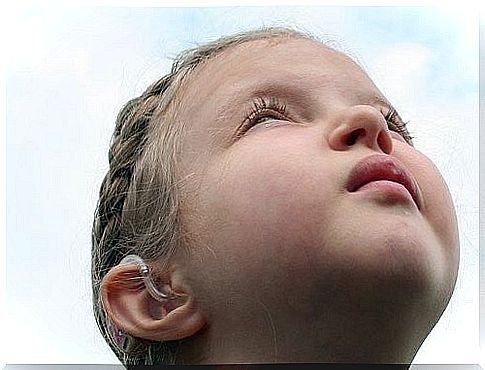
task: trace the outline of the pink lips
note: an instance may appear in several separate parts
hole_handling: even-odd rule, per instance
[[[358,162],[352,170],[347,183],[347,190],[350,192],[354,192],[364,185],[373,181],[386,180],[398,183],[404,186],[411,195],[419,210],[422,204],[420,192],[417,183],[410,173],[395,159],[386,155],[376,154],[367,157]]]

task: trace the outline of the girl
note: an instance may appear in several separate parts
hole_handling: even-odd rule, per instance
[[[118,116],[109,155],[110,167],[102,185],[93,228],[92,271],[95,317],[103,335],[124,365],[142,364],[257,363],[284,362],[409,363],[445,309],[454,287],[460,257],[456,215],[446,184],[434,164],[414,147],[403,120],[363,70],[345,55],[300,32],[284,28],[269,28],[226,37],[186,52],[176,60],[170,73],[149,87],[145,93],[127,103]]]

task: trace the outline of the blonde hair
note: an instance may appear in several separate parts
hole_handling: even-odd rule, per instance
[[[315,39],[308,34],[287,28],[279,27],[260,29],[228,36],[183,52],[175,60],[170,72],[147,88],[144,93],[128,102],[118,114],[109,150],[109,169],[102,182],[92,230],[92,282],[94,311],[97,324],[103,336],[122,363],[128,367],[132,365],[173,364],[177,362],[177,342],[156,342],[128,336],[127,345],[123,348],[118,347],[109,326],[109,322],[100,300],[100,283],[106,273],[127,255],[134,253],[149,261],[167,262],[176,250],[187,245],[180,221],[180,193],[177,188],[176,169],[178,150],[184,128],[173,119],[176,112],[174,101],[182,90],[183,83],[198,66],[229,48],[253,40],[279,38],[298,38]]]

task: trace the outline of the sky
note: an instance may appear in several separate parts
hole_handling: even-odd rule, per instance
[[[479,363],[479,282],[478,193],[479,75],[478,20],[476,14],[447,8],[424,7],[316,7],[263,6],[258,7],[154,8],[102,7],[32,8],[16,9],[8,20],[6,71],[6,323],[9,335],[2,363],[119,363],[97,330],[91,307],[90,276],[91,227],[101,181],[108,168],[107,153],[116,115],[123,104],[140,93],[169,70],[172,58],[184,49],[242,30],[267,25],[286,25],[310,32],[356,59],[406,120],[416,147],[434,161],[448,183],[458,215],[461,246],[460,268],[455,292],[444,314],[417,354],[414,363]]]

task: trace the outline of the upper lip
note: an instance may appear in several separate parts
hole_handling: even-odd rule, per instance
[[[421,200],[419,188],[414,178],[398,160],[386,155],[376,154],[367,157],[357,163],[352,170],[348,179],[347,185],[347,189],[349,192],[353,192],[357,190],[362,186],[372,181],[385,180],[396,182],[406,187],[413,199],[419,209],[421,209]]]

